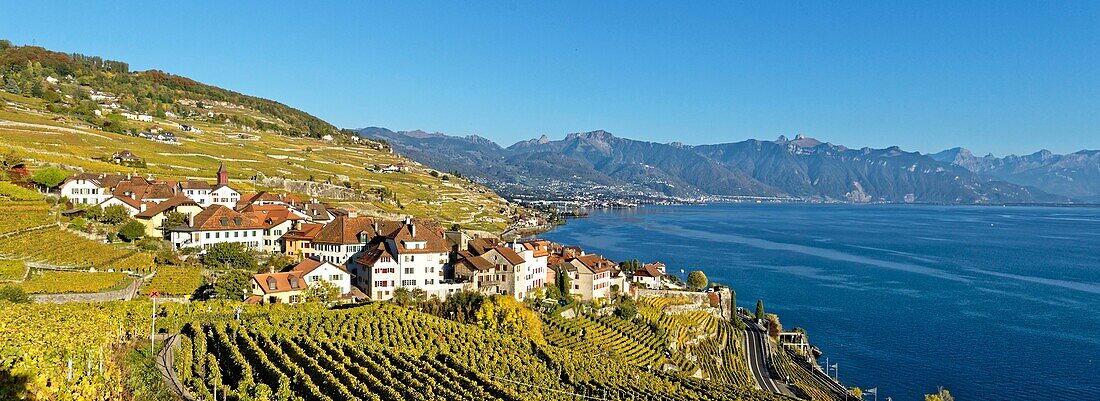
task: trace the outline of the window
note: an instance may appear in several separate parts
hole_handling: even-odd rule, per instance
[[[425,268],[425,272],[428,273],[434,273],[435,271],[435,267],[433,266],[429,266]]]
[[[239,234],[239,232],[235,232],[233,233],[235,238],[238,237],[239,237],[240,232]]]
[[[269,291],[270,290],[276,290],[277,288],[277,282],[275,278],[273,277],[268,277],[266,281],[268,286]]]
[[[330,276],[330,280],[333,281],[339,281],[341,278],[342,277],[338,274],[334,274]]]
[[[205,233],[205,238],[208,239],[210,238],[210,233]]]
[[[315,282],[319,281],[321,277],[319,276],[311,276],[310,279],[311,282]]]
[[[220,238],[220,232],[216,232],[215,234],[215,238]]]
[[[426,279],[425,281],[425,285],[433,285],[434,283],[434,279]]]
[[[404,269],[404,274],[408,274],[410,275],[415,273],[415,269],[410,267]]]
[[[403,280],[402,282],[402,286],[414,286],[416,285],[416,281],[414,280]]]

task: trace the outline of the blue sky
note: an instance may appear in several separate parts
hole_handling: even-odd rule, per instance
[[[340,127],[384,126],[393,129],[422,129],[456,135],[479,134],[506,145],[543,134],[556,138],[570,132],[604,129],[621,136],[661,142],[718,143],[801,133],[851,147],[900,145],[903,149],[929,152],[960,145],[981,153],[1029,153],[1044,147],[1059,152],[1100,148],[1100,2],[816,2],[756,5],[727,2],[552,2],[395,2],[388,4],[202,2],[126,3],[0,1],[0,39],[128,61],[134,69],[156,68],[248,94],[274,99],[312,113]]]

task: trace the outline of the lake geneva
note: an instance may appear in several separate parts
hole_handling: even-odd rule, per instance
[[[832,363],[839,363],[839,379],[848,386],[879,387],[879,399],[918,400],[942,385],[962,400],[1100,399],[1100,208],[902,206],[898,205],[715,205],[653,206],[630,210],[598,211],[542,235],[552,241],[577,245],[616,260],[663,261],[671,272],[705,269],[711,281],[729,285],[737,292],[739,305],[752,308],[760,297],[769,312],[778,313],[785,328],[803,327]]]

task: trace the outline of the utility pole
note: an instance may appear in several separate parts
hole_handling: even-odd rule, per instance
[[[155,332],[156,308],[156,302],[159,292],[155,291],[150,292],[150,297],[152,300],[151,328],[150,339],[150,353],[151,357],[155,357],[154,352],[155,344],[154,340]]]

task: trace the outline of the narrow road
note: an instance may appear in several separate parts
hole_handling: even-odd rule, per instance
[[[759,325],[754,320],[742,317],[746,325],[746,334],[745,349],[750,370],[757,383],[757,388],[778,394],[795,397],[795,395],[787,386],[776,381],[772,374],[771,363],[771,346],[765,329]]]
[[[162,348],[155,358],[157,368],[161,376],[172,390],[184,400],[189,401],[196,401],[188,392],[179,380],[174,369],[174,356],[175,350],[179,345],[179,334],[171,334],[166,337]]]

